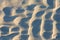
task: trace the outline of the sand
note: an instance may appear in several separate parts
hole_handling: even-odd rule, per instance
[[[56,36],[57,31],[58,32],[56,28],[56,23],[57,23],[53,18],[54,14],[55,16],[56,9],[60,7],[59,4],[60,6],[59,0],[54,0],[55,2],[54,6],[55,4],[55,8],[45,11],[45,12],[42,16],[38,18],[36,17],[36,13],[42,10],[46,10],[45,9],[41,9],[39,6],[39,5],[41,2],[46,6],[48,7],[50,5],[47,4],[47,0],[43,0],[40,2],[35,2],[35,0],[25,0],[26,2],[26,3],[22,5],[22,2],[24,0],[9,0],[11,1],[7,0],[2,0],[4,1],[0,0],[1,4],[0,2],[0,12],[1,10],[0,15],[0,27],[1,29],[4,25],[2,24],[8,24],[9,22],[5,22],[3,18],[5,15],[3,11],[3,8],[8,6],[12,6],[11,7],[13,6],[12,12],[11,11],[11,16],[19,15],[18,16],[18,17],[13,20],[15,21],[11,22],[10,23],[10,24],[13,23],[15,25],[9,26],[9,33],[5,35],[2,35],[0,30],[0,36],[7,36],[13,33],[17,33],[15,32],[10,31],[12,30],[12,28],[19,26],[20,30],[19,31],[18,30],[19,34],[15,36],[11,39],[8,40],[20,40],[20,35],[23,35],[20,33],[24,30],[28,30],[28,36],[29,34],[28,40],[47,40],[42,36],[44,32],[46,31],[43,29],[45,20],[45,15],[46,15],[48,11],[53,11],[53,12],[50,19],[53,20],[53,28],[52,32],[53,32],[52,36],[50,40],[55,38]],[[32,10],[32,15],[31,19],[27,22],[29,26],[29,28],[27,29],[22,28],[18,25],[22,18],[26,18],[29,11],[25,9],[25,10],[26,11],[21,14],[16,14],[15,9],[16,11],[17,7],[21,7],[22,6],[23,8],[27,8],[25,7],[32,4],[37,4],[34,8],[33,12]],[[32,27],[33,29],[32,22],[37,19],[42,19],[41,23],[40,28],[41,29],[38,35],[40,35],[41,37],[41,39],[37,38],[34,38],[32,32]],[[48,40],[49,40],[49,39],[48,38]]]

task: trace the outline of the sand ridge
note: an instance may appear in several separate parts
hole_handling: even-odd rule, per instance
[[[1,10],[0,15],[0,28],[4,27],[2,26],[6,26],[6,25],[3,24],[15,24],[13,25],[8,25],[7,28],[8,26],[9,30],[8,34],[4,35],[1,34],[2,32],[0,30],[0,37],[1,36],[6,36],[10,35],[14,33],[19,33],[11,39],[8,40],[20,40],[21,39],[21,35],[25,35],[24,34],[22,34],[20,33],[24,30],[28,30],[28,34],[25,34],[28,35],[29,35],[28,40],[46,40],[43,36],[43,33],[46,31],[43,29],[46,18],[45,20],[45,16],[47,13],[48,12],[52,11],[53,12],[49,20],[53,20],[53,28],[52,33],[53,31],[52,37],[49,39],[48,40],[50,40],[56,38],[56,33],[58,32],[56,28],[56,23],[57,23],[53,18],[54,14],[55,16],[56,9],[60,7],[59,4],[60,6],[59,0],[54,0],[55,4],[54,3],[55,7],[56,8],[50,9],[44,9],[40,8],[40,3],[48,7],[49,6],[47,2],[47,0],[42,0],[39,2],[34,1],[36,0],[31,1],[33,0],[26,0],[24,1],[26,1],[26,3],[22,5],[22,3],[24,0],[14,0],[8,1],[10,0],[3,0],[0,5],[0,12]],[[31,11],[32,15],[32,17],[25,23],[28,23],[29,27],[28,29],[25,29],[19,25],[19,21],[20,23],[23,18],[28,18],[27,14],[30,12],[28,10],[24,9],[25,11],[21,14],[22,13],[17,14],[16,11],[17,8],[20,7],[25,8],[29,5],[33,5],[31,4],[36,4],[36,6],[35,6],[33,11]],[[17,17],[11,22],[5,22],[3,18],[5,15],[3,11],[3,8],[8,7],[10,7],[8,6],[13,7],[11,14],[11,16],[17,16],[15,15],[19,16]],[[32,31],[33,27],[32,24],[34,20],[36,20],[37,19],[41,19],[42,21],[41,20],[40,30],[38,34],[39,36],[39,38],[34,38]],[[45,10],[44,14],[40,17],[36,17],[37,12],[42,11],[40,10]],[[13,27],[14,29],[15,27],[19,27],[19,31],[15,32],[12,31]],[[41,38],[42,39],[40,39],[40,38]],[[2,39],[1,38],[1,40],[2,40]]]

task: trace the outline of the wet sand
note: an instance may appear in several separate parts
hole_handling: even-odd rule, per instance
[[[57,0],[55,0],[55,5],[54,3],[55,7],[56,8],[46,10],[42,16],[38,18],[39,17],[36,17],[37,12],[42,11],[40,10],[44,10],[46,9],[41,9],[39,6],[41,2],[45,5],[46,6],[48,7],[50,5],[48,5],[46,0],[43,0],[40,2],[35,2],[35,0],[26,0],[26,3],[22,5],[22,1],[24,0],[10,0],[12,1],[7,0],[3,0],[0,5],[0,12],[1,10],[0,15],[0,27],[1,29],[4,25],[5,24],[10,24],[8,23],[12,24],[11,23],[15,25],[9,25],[9,30],[8,34],[4,35],[1,34],[1,30],[0,32],[0,36],[7,36],[11,34],[16,33],[18,32],[19,34],[15,36],[11,39],[8,40],[20,40],[20,35],[23,35],[20,33],[24,30],[28,30],[28,34],[26,35],[29,35],[28,40],[46,40],[43,36],[42,36],[45,31],[43,28],[44,27],[44,23],[46,19],[45,20],[45,15],[46,15],[48,11],[53,11],[52,16],[51,14],[50,20],[53,20],[53,28],[52,33],[53,31],[52,37],[49,39],[48,40],[50,40],[56,38],[56,35],[58,31],[56,28],[56,23],[57,23],[53,18],[54,14],[55,16],[56,9],[60,7],[59,5],[60,5],[59,1]],[[23,6],[21,7],[25,8],[29,5],[31,5],[32,4],[37,4],[34,8],[33,12],[32,10],[31,13],[32,11],[32,16],[29,20],[28,22],[27,20],[27,22],[29,26],[29,28],[27,29],[25,29],[20,26],[19,27],[19,23],[21,20],[22,19],[27,17],[27,14],[30,12],[28,10],[24,9],[25,11],[21,14],[17,14],[15,11],[17,8]],[[12,22],[5,22],[3,18],[5,15],[3,11],[4,6],[5,7],[9,7],[9,6],[13,7],[11,14],[11,16],[19,15],[17,16],[19,17],[15,18]],[[33,27],[32,24],[33,21],[37,19],[42,19],[40,27],[40,32],[37,34],[41,36],[41,39],[37,38],[34,38],[32,32]],[[13,32],[11,31],[13,27],[14,28],[17,27],[18,26],[20,30],[16,32]],[[2,40],[2,39],[1,38],[1,40]]]

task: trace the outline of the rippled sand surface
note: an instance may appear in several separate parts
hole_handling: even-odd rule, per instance
[[[60,40],[60,0],[0,0],[0,40]]]

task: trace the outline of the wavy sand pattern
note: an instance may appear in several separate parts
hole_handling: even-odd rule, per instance
[[[60,40],[60,31],[59,33],[60,29],[60,0],[0,0],[0,40]]]

